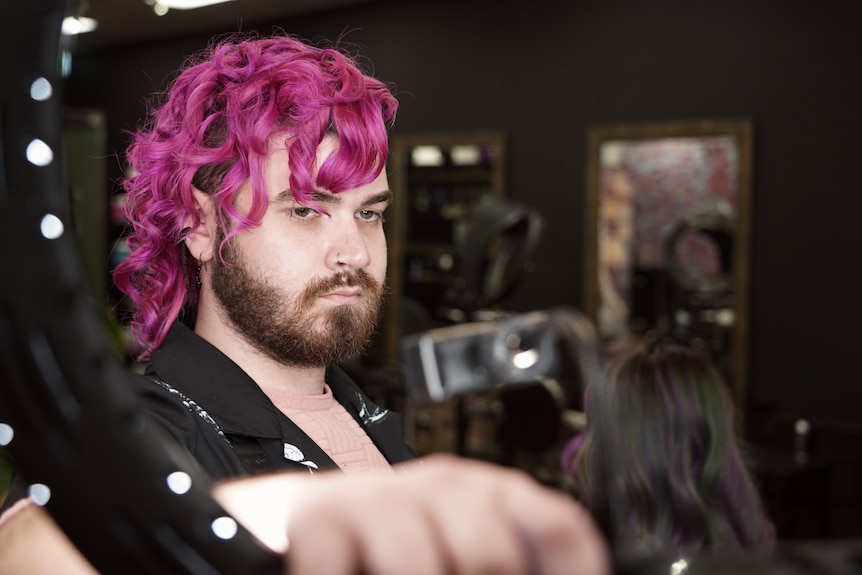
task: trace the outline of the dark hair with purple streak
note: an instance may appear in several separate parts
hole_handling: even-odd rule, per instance
[[[582,435],[572,439],[573,449],[565,451],[563,463],[577,497],[587,506],[620,546],[646,552],[710,549],[769,548],[775,543],[774,527],[765,512],[758,489],[749,473],[735,430],[733,408],[725,382],[708,357],[678,343],[658,342],[643,346],[615,360],[609,367],[604,393],[586,394],[587,427]],[[609,481],[618,489],[610,502]],[[606,425],[596,422],[598,412],[607,418]],[[607,405],[595,405],[600,397]]]
[[[316,48],[286,34],[271,37],[233,36],[212,43],[207,49],[189,59],[159,103],[151,106],[148,121],[134,133],[126,157],[135,175],[123,181],[128,198],[124,210],[132,228],[128,240],[131,253],[114,271],[114,282],[134,303],[133,333],[143,349],[141,360],[160,344],[170,326],[184,307],[195,304],[187,276],[193,274],[196,254],[183,258],[185,236],[200,223],[192,187],[212,196],[225,239],[259,224],[268,206],[262,161],[272,150],[273,136],[289,152],[290,188],[297,200],[305,203],[318,188],[337,193],[369,183],[384,169],[388,156],[388,130],[392,127],[398,105],[388,86],[360,70],[356,59],[334,48]],[[234,207],[239,187],[250,179],[253,192],[252,208],[244,215]],[[329,133],[338,139],[338,149],[318,167],[316,149]]]

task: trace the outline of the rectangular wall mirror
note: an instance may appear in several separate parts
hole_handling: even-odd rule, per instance
[[[399,340],[405,331],[412,331],[404,322],[415,324],[410,318],[410,310],[401,305],[408,301],[423,308],[430,313],[440,304],[440,297],[450,285],[450,274],[458,267],[458,249],[468,230],[469,217],[476,204],[486,195],[503,196],[505,187],[506,142],[504,133],[498,131],[397,134],[391,139],[390,182],[395,199],[387,233],[389,241],[389,272],[388,283],[391,291],[386,327],[389,357],[397,358]]]
[[[442,296],[451,286],[451,276],[459,268],[459,248],[468,233],[471,213],[484,196],[505,196],[506,137],[502,131],[480,131],[476,132],[440,132],[401,134],[392,136],[389,165],[390,183],[395,199],[386,225],[389,248],[388,284],[390,292],[383,329],[387,358],[398,361],[400,340],[405,335],[439,326],[435,310],[443,301]],[[461,438],[457,401],[417,409],[409,400],[398,408],[404,418],[405,438],[420,454],[443,451],[458,452]]]
[[[748,121],[706,121],[597,126],[588,131],[585,204],[584,311],[596,324],[609,358],[638,340],[666,337],[676,338],[709,353],[727,378],[737,408],[739,425],[744,428],[746,397],[749,250],[752,173],[752,124]]]

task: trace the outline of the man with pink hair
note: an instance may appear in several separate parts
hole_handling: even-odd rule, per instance
[[[257,478],[221,483],[214,495],[274,551],[286,552],[290,573],[608,573],[607,549],[588,515],[564,494],[539,486],[519,472],[440,455],[414,463],[415,454],[403,441],[399,415],[375,406],[337,364],[361,352],[373,333],[383,306],[387,257],[382,215],[392,199],[387,180],[388,134],[398,103],[386,84],[362,72],[354,59],[336,49],[315,47],[287,35],[224,39],[188,61],[133,138],[126,157],[134,174],[124,182],[131,254],[115,269],[115,281],[136,307],[132,328],[148,368],[134,383],[147,414],[174,437],[191,459],[217,481],[255,474]],[[11,491],[0,524],[0,572],[94,572],[42,510],[26,499],[26,484],[19,479]]]
[[[150,359],[144,394],[148,405],[215,478],[271,470],[319,470],[340,468],[349,473],[381,468],[415,457],[402,441],[399,416],[376,407],[336,365],[359,353],[370,339],[382,309],[387,258],[382,216],[391,199],[385,168],[388,151],[387,131],[394,120],[398,102],[382,82],[361,73],[351,59],[335,49],[316,49],[288,36],[214,44],[203,59],[194,59],[174,81],[164,103],[152,110],[150,122],[137,132],[126,155],[136,174],[125,182],[131,253],[115,270],[115,282],[136,305],[132,328],[142,347],[142,359]]]

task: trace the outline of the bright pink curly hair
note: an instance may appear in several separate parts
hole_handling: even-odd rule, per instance
[[[271,150],[267,148],[272,135],[285,134],[285,145],[289,155],[290,188],[300,202],[317,188],[337,193],[369,183],[379,175],[388,158],[388,132],[394,122],[398,104],[388,86],[363,72],[354,58],[334,48],[316,48],[286,34],[266,38],[236,36],[216,42],[190,59],[170,86],[161,105],[152,105],[147,123],[135,132],[126,156],[135,175],[123,181],[128,198],[124,209],[131,229],[128,242],[131,253],[114,271],[114,282],[136,305],[131,329],[142,348],[140,359],[146,359],[161,343],[171,325],[185,306],[195,303],[184,276],[182,248],[186,234],[200,223],[193,196],[193,186],[213,196],[221,227],[230,236],[259,224],[268,206],[262,160]],[[252,207],[247,215],[238,212],[233,204],[239,187],[250,178],[253,191]],[[317,149],[327,134],[336,135],[340,146],[314,173]]]

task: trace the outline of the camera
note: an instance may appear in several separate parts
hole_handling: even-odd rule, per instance
[[[539,378],[553,374],[560,364],[555,348],[556,334],[551,315],[545,312],[531,312],[492,320],[453,325],[407,336],[401,342],[402,361],[408,391],[416,403],[425,404],[445,401],[459,396],[482,393],[503,386],[535,384]]]

